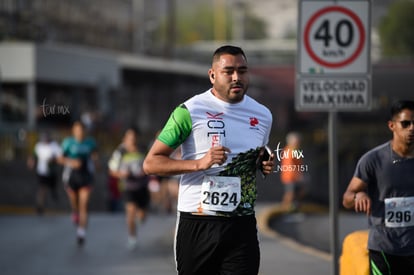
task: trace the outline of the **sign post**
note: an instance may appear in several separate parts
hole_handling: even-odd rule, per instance
[[[338,275],[339,273],[338,263],[340,254],[339,243],[338,216],[338,205],[339,201],[338,194],[338,188],[337,184],[338,180],[337,149],[337,112],[331,110],[329,113],[328,127],[329,149],[329,194],[330,198],[329,203],[330,231],[330,249],[332,256],[332,275]]]
[[[338,275],[339,246],[338,239],[338,203],[339,205],[337,182],[337,111],[365,111],[371,108],[371,77],[370,54],[370,14],[371,4],[369,0],[350,0],[346,1],[318,0],[299,0],[298,49],[297,56],[295,106],[297,111],[325,111],[329,113],[328,131],[329,137],[329,151],[330,223],[331,235],[330,240],[332,257],[332,275]]]
[[[300,1],[299,14],[298,61],[296,73],[296,109],[304,111],[354,111],[369,110],[371,103],[370,35],[370,1],[365,0],[361,1],[302,0]]]

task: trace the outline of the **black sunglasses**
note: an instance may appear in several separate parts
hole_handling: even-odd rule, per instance
[[[414,120],[402,120],[404,121],[399,121],[402,127],[402,128],[406,128],[410,126],[410,125],[414,125]]]

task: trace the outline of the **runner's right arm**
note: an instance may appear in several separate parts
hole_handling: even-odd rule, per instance
[[[354,208],[356,212],[364,212],[370,215],[371,209],[371,201],[369,197],[366,192],[367,188],[367,184],[362,180],[354,176],[351,180],[343,196],[343,204],[345,208],[349,209]]]

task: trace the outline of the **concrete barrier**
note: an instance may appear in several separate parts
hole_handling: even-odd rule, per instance
[[[364,230],[360,231],[356,231],[349,234],[344,238],[342,252],[340,259],[340,275],[369,275],[369,262],[367,245],[368,237],[368,230]]]

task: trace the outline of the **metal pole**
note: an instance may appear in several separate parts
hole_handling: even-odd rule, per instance
[[[3,96],[2,98],[2,91],[3,85],[2,76],[1,67],[0,70],[0,128],[2,128],[3,119],[2,116],[3,103],[2,100]]]
[[[245,18],[245,5],[244,1],[240,1],[238,0],[232,3],[232,20],[233,18],[232,26],[232,39],[235,41],[242,41],[244,40],[245,32],[244,26]]]
[[[27,116],[26,120],[28,129],[32,130],[35,128],[36,124],[36,83],[33,81],[29,81],[26,85],[26,100],[28,108],[27,109]]]
[[[337,145],[336,141],[337,133],[337,111],[330,111],[329,114],[329,179],[330,201],[330,233],[330,248],[332,256],[332,275],[338,275],[338,261],[339,257],[338,240],[338,193],[337,170]]]
[[[226,13],[225,6],[225,2],[222,0],[214,0],[214,40],[219,41],[225,41],[226,39],[226,16],[225,11]]]
[[[137,53],[144,53],[145,49],[145,23],[146,25],[145,16],[145,0],[132,0],[131,5],[131,21],[133,25],[132,32],[132,52],[136,54]]]
[[[176,0],[171,0],[167,1],[167,17],[168,23],[166,37],[166,43],[164,46],[164,57],[168,59],[169,59],[173,58],[175,53],[176,39]]]

